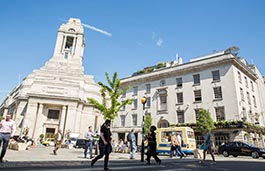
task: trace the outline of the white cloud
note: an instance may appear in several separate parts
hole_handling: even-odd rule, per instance
[[[158,36],[155,32],[152,32],[152,42],[153,40],[156,44],[156,46],[161,47],[163,43],[163,39]],[[159,37],[159,38],[158,39],[158,37]]]
[[[163,42],[162,38],[159,38],[156,43],[157,46],[160,47],[161,47]]]

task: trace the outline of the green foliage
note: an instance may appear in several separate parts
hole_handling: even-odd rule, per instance
[[[211,117],[209,112],[207,110],[203,109],[202,108],[199,112],[199,117],[196,123],[197,123],[197,127],[200,132],[203,133],[204,133],[204,132],[206,129],[210,130],[215,129],[215,126],[213,121]]]
[[[146,114],[144,122],[144,134],[146,135],[151,131],[149,130],[152,124],[152,118],[150,114]]]
[[[0,121],[6,119],[2,116],[0,116]]]
[[[44,134],[40,134],[39,136],[42,140],[44,138]]]
[[[156,65],[156,69],[162,68],[165,67],[165,63],[164,62],[160,62]]]
[[[132,103],[132,99],[128,99],[122,102],[119,102],[118,100],[120,96],[126,92],[129,88],[129,87],[123,88],[125,89],[120,90],[120,79],[118,78],[118,74],[115,72],[111,81],[108,73],[105,73],[106,78],[108,83],[108,85],[103,84],[102,82],[98,82],[98,85],[102,87],[101,88],[102,103],[98,102],[96,99],[92,98],[87,98],[89,102],[90,103],[103,114],[104,118],[105,119],[109,119],[113,121],[122,107],[128,104],[130,104]],[[110,105],[108,105],[107,101],[110,101]]]

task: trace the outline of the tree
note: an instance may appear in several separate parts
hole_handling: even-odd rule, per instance
[[[146,114],[144,122],[144,134],[146,135],[151,131],[149,130],[152,124],[152,118],[150,114]]]
[[[199,116],[197,122],[196,121],[198,129],[202,134],[207,128],[210,132],[210,130],[215,129],[214,123],[211,117],[209,112],[207,110],[203,109],[202,108],[199,112]]]
[[[118,101],[119,97],[123,94],[130,88],[129,86],[122,89],[121,90],[120,84],[120,80],[118,77],[118,75],[116,71],[114,74],[112,80],[110,78],[108,73],[106,71],[105,75],[109,86],[101,82],[98,82],[98,85],[101,86],[101,90],[100,90],[102,98],[102,103],[98,102],[96,99],[92,98],[87,98],[89,102],[90,103],[103,114],[104,118],[105,119],[109,119],[113,121],[114,119],[118,114],[117,114],[120,110],[123,107],[128,104],[130,104],[132,103],[132,99],[128,99],[124,101],[120,102]],[[110,99],[110,103],[108,103],[109,101]]]

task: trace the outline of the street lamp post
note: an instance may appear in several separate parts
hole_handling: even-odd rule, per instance
[[[141,162],[145,161],[144,160],[144,138],[145,140],[144,131],[144,112],[145,108],[146,98],[144,95],[141,99],[141,103],[143,104],[143,109],[142,124],[142,137],[141,152]]]

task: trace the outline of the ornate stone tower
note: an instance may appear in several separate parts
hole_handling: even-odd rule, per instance
[[[93,76],[89,75],[84,75],[84,69],[82,65],[85,44],[84,39],[84,31],[80,20],[75,18],[70,18],[66,24],[62,24],[59,29],[57,39],[53,56],[46,62],[44,66],[39,69],[34,71],[24,79],[22,83],[13,90],[0,107],[0,114],[4,115],[8,112],[13,114],[13,118],[18,125],[17,134],[21,134],[24,128],[29,128],[29,136],[37,139],[40,134],[44,134],[46,138],[52,136],[58,129],[62,129],[64,134],[67,131],[69,131],[82,134],[85,133],[88,125],[92,125],[96,130],[98,126],[96,122],[100,122],[102,118],[100,114],[94,110],[92,106],[86,103],[86,98],[91,97],[99,100],[101,99],[100,88],[95,82]]]

